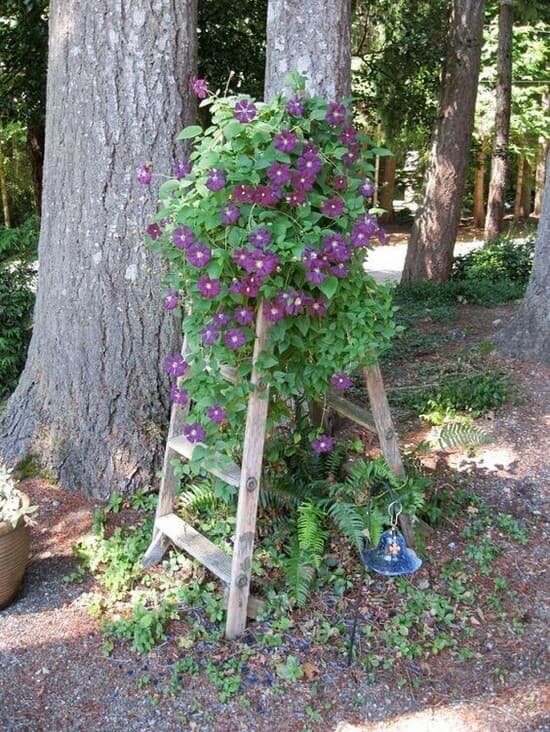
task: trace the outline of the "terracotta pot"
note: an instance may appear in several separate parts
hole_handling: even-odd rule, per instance
[[[24,574],[28,562],[30,545],[30,531],[23,518],[21,518],[15,528],[9,523],[0,521],[0,610],[4,608],[14,599]],[[28,499],[25,495],[25,500],[28,506]]]

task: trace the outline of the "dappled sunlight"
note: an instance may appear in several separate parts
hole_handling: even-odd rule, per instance
[[[550,710],[550,684],[544,683],[523,685],[522,684],[493,696],[480,696],[468,701],[428,708],[415,712],[393,717],[384,721],[354,725],[341,720],[333,732],[494,732],[498,730],[543,729],[535,725],[544,724]]]

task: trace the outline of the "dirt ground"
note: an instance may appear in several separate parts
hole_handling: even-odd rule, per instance
[[[550,482],[550,370],[534,364],[504,358],[493,352],[486,357],[511,375],[519,397],[484,421],[494,440],[471,456],[461,452],[445,455],[440,479],[434,463],[435,479],[445,480],[446,471],[459,471],[472,477],[476,491],[496,512],[514,515],[527,529],[529,540],[525,547],[511,542],[494,563],[515,593],[515,622],[523,627],[520,634],[512,632],[508,619],[498,619],[480,600],[469,620],[472,626],[471,657],[461,658],[446,651],[414,662],[399,660],[396,667],[411,683],[396,685],[396,668],[367,673],[358,662],[348,666],[343,653],[310,644],[308,634],[312,616],[307,609],[297,614],[280,652],[311,663],[306,678],[284,685],[275,683],[263,650],[251,657],[240,695],[222,704],[210,682],[200,675],[187,680],[176,696],[165,693],[168,670],[186,651],[178,647],[179,621],[170,624],[167,639],[146,656],[134,653],[127,644],[117,644],[111,655],[105,655],[99,626],[86,609],[85,594],[98,588],[89,576],[83,584],[69,584],[63,578],[75,568],[72,546],[91,529],[92,502],[41,479],[28,479],[22,487],[40,507],[40,518],[33,530],[32,556],[18,600],[0,614],[0,726],[4,731],[127,730],[200,730],[216,732],[251,730],[367,732],[498,732],[550,730],[547,630],[549,617],[546,575],[548,556],[547,510]],[[428,540],[424,566],[411,581],[419,588],[437,585],[438,566],[460,548],[461,518],[440,524]],[[488,340],[513,311],[515,305],[489,309],[464,305],[453,328],[465,342]],[[379,580],[369,580],[361,590],[361,611],[387,621],[384,590]],[[231,653],[230,644],[193,649],[214,659]],[[485,578],[473,570],[466,580],[481,599]],[[422,433],[400,426],[404,444],[422,439]],[[384,373],[388,386],[406,378],[405,364],[401,373]],[[254,623],[245,639],[254,649]],[[145,689],[138,680],[145,676],[150,680]],[[346,608],[349,617],[354,602],[351,597]],[[325,598],[315,598],[317,610]]]

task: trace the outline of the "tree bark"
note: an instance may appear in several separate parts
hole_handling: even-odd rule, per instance
[[[5,228],[11,228],[11,216],[9,202],[9,196],[4,173],[4,153],[0,144],[0,195],[2,203],[3,222]]]
[[[42,192],[43,167],[44,159],[45,130],[44,126],[35,124],[36,125],[29,125],[27,129],[27,148],[31,166],[31,175],[33,187],[33,194],[36,213],[40,218],[41,214]]]
[[[511,355],[550,364],[550,154],[547,154],[546,165],[546,179],[541,216],[538,227],[533,268],[524,300],[517,314],[500,334],[499,339],[502,351]]]
[[[105,499],[112,491],[129,492],[151,483],[162,456],[168,417],[167,382],[161,365],[167,352],[180,349],[177,322],[161,308],[163,265],[144,245],[144,228],[155,207],[155,183],[147,189],[136,182],[136,169],[147,160],[156,172],[170,172],[176,132],[194,119],[195,102],[190,100],[190,82],[195,73],[196,43],[196,0],[167,3],[157,0],[84,3],[73,0],[51,2],[43,210],[39,248],[40,265],[34,331],[25,370],[0,424],[0,455],[11,460],[28,451],[39,452],[65,486]]]
[[[521,189],[521,216],[524,218],[528,218],[531,212],[532,200],[532,170],[528,159],[525,158],[523,179]]]
[[[540,140],[536,158],[535,179],[535,195],[534,200],[533,215],[538,218],[540,217],[542,209],[542,203],[545,184],[545,161],[547,153],[548,153],[549,145],[547,140]]]
[[[513,218],[516,223],[522,216],[522,195],[525,166],[525,159],[523,155],[518,157],[515,193],[514,210]]]
[[[429,161],[424,182],[424,193],[411,232],[402,278],[403,283],[429,279],[441,282],[447,280],[451,271],[453,251],[459,222],[471,140],[479,71],[485,2],[481,0],[453,0],[451,13],[448,51],[444,70],[438,117],[433,135]]]
[[[290,72],[297,71],[307,77],[307,87],[311,94],[321,96],[331,100],[338,100],[350,96],[351,82],[351,0],[272,0],[268,4],[265,97],[267,101],[284,89],[284,77]]]
[[[485,189],[485,175],[486,169],[485,165],[486,153],[483,140],[477,154],[477,161],[474,180],[473,203],[473,211],[474,227],[481,230],[484,226],[485,216],[485,199],[484,195]]]
[[[383,178],[379,193],[379,206],[386,211],[380,218],[381,223],[392,223],[395,214],[393,204],[395,186],[396,160],[395,156],[389,156],[384,158],[383,171]]]
[[[511,106],[512,70],[512,46],[513,12],[512,0],[500,0],[498,49],[497,50],[497,80],[495,92],[496,99],[495,122],[495,131],[491,166],[491,170],[485,227],[485,238],[488,243],[502,231],[503,225],[508,162],[508,151],[510,124]]]

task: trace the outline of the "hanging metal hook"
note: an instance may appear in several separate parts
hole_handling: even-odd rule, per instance
[[[395,500],[390,503],[388,507],[388,511],[390,518],[391,528],[397,528],[398,519],[402,511],[402,505],[399,500]]]

